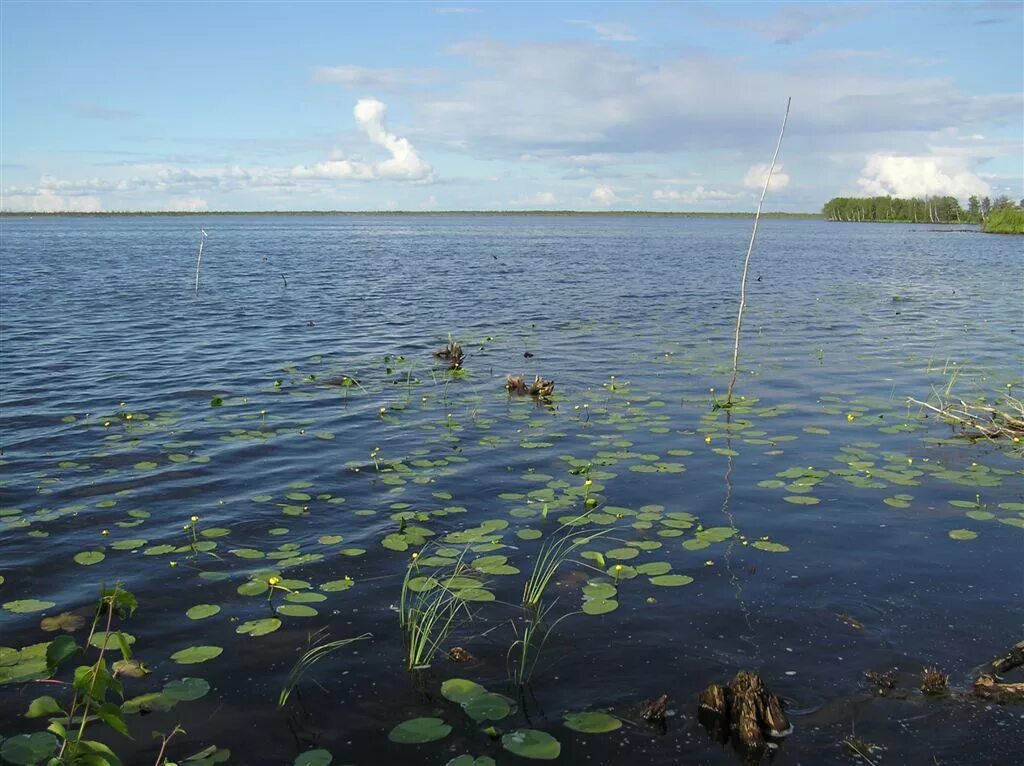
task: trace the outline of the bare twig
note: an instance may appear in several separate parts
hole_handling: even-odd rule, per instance
[[[995,406],[983,403],[969,403],[963,400],[949,401],[937,394],[937,405],[911,398],[907,401],[933,412],[961,428],[969,436],[983,437],[992,440],[1000,438],[1019,438],[1024,436],[1024,400],[1009,395],[1002,398]]]
[[[757,232],[761,210],[765,198],[781,147],[791,104],[791,98],[788,98],[783,122],[775,151],[766,177],[764,187],[758,204],[752,233],[745,259],[742,275],[740,301],[735,328],[734,349],[731,378],[728,387],[725,406],[729,408],[732,404],[732,396],[738,372],[738,363],[740,338],[743,314],[746,303],[746,287],[749,264]]]

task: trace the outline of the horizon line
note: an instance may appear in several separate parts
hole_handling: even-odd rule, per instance
[[[753,217],[756,211],[666,211],[644,210],[607,210],[539,209],[517,210],[496,209],[480,210],[462,209],[440,210],[379,210],[213,210],[191,211],[149,210],[68,211],[0,210],[0,216],[96,217],[113,216],[158,216],[249,215],[416,215],[420,216],[443,215],[517,215],[648,216],[718,217]],[[772,211],[761,213],[762,217],[825,217],[822,212],[794,212]]]

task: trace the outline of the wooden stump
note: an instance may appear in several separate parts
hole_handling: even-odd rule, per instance
[[[749,671],[740,671],[727,688],[717,684],[707,687],[701,694],[699,716],[701,722],[716,739],[723,741],[723,728],[727,739],[729,729],[733,730],[739,742],[745,749],[758,750],[764,748],[767,739],[780,739],[791,733],[792,727],[784,711],[781,700],[767,689],[758,675]]]

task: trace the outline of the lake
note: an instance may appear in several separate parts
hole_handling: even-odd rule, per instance
[[[161,744],[149,732],[185,728],[167,747],[174,761],[214,745],[239,764],[292,764],[304,751],[327,750],[337,764],[444,764],[464,753],[513,765],[532,755],[567,763],[736,764],[742,756],[710,738],[697,720],[698,692],[751,668],[784,700],[795,730],[774,755],[779,764],[849,763],[851,735],[881,762],[916,764],[1018,763],[1024,744],[1022,708],[919,693],[921,670],[940,668],[956,693],[968,690],[979,668],[1023,637],[1024,489],[1021,442],[968,440],[906,399],[997,397],[1022,386],[1020,241],[926,225],[833,224],[818,220],[763,220],[751,264],[735,408],[723,409],[749,220],[658,217],[351,216],[0,218],[0,646],[0,735],[41,732],[46,720],[21,717],[35,696],[70,699],[68,689],[41,683],[40,647],[55,629],[92,616],[102,586],[119,583],[138,598],[138,610],[121,623],[150,674],[123,678],[130,740],[99,725],[88,729],[129,763],[153,763]],[[294,664],[312,644],[364,636],[311,664],[280,710],[277,702]],[[569,547],[533,611],[520,606],[538,556]],[[555,381],[550,399],[508,394],[508,374]],[[644,701],[669,695],[665,727],[640,719]],[[408,639],[424,614],[438,615],[420,649],[411,660]],[[466,352],[461,371],[433,355],[452,338]],[[881,695],[863,676],[894,668],[897,689]],[[207,231],[198,292],[193,287],[200,227]],[[522,662],[522,636],[530,628],[537,634]],[[446,657],[453,646],[467,650],[466,663]],[[327,764],[324,752],[297,762]],[[69,634],[84,644],[89,624]]]

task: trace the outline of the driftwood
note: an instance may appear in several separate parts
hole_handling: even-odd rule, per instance
[[[1024,665],[1024,640],[1013,646],[1004,656],[994,659],[990,664],[992,672],[996,674],[1003,674],[1017,667]]]
[[[997,401],[995,406],[982,402],[969,403],[963,400],[953,401],[945,401],[941,395],[937,395],[938,406],[912,398],[908,399],[908,403],[912,403],[931,411],[960,428],[964,435],[973,438],[986,438],[992,440],[1002,437],[1017,438],[1024,436],[1024,400],[1008,395]]]
[[[977,697],[1001,704],[1013,704],[1024,703],[1024,683],[1006,683],[1000,682],[993,676],[989,674],[981,674],[972,687],[972,693]]]
[[[640,710],[640,715],[644,720],[653,722],[664,721],[668,707],[668,696],[664,694],[659,697],[643,703]]]
[[[793,728],[784,711],[781,700],[767,689],[758,675],[749,671],[740,671],[728,686],[714,684],[706,688],[699,696],[699,719],[714,739],[724,743],[729,737],[729,731],[733,732],[741,745],[746,749],[761,750],[769,739],[780,739],[791,733]]]

